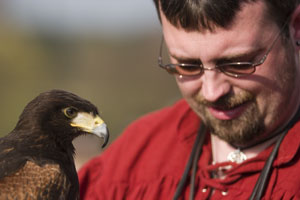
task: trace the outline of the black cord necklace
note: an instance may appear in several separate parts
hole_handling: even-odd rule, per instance
[[[173,200],[178,200],[185,189],[187,180],[189,176],[191,170],[191,177],[190,182],[191,190],[190,188],[189,200],[193,200],[195,195],[195,180],[197,169],[197,164],[201,154],[203,145],[205,139],[206,133],[206,126],[203,124],[201,124],[195,141],[190,156],[183,174],[181,179],[177,187],[174,195]],[[294,117],[290,121],[284,128],[279,130],[276,134],[272,134],[274,136],[278,135],[279,137],[275,144],[273,149],[268,159],[265,164],[263,169],[258,179],[250,197],[250,200],[260,200],[263,195],[269,179],[270,173],[272,169],[272,165],[276,157],[281,143],[289,129],[295,124],[295,122],[299,120],[300,114],[300,110],[299,108]]]
[[[250,197],[250,200],[260,200],[262,196],[267,185],[267,180],[268,182],[270,174],[272,166],[272,165],[276,157],[281,143],[283,139],[288,131],[288,129],[281,133],[269,157],[265,164],[263,169],[258,179]]]
[[[178,200],[182,193],[186,185],[186,182],[189,176],[189,173],[193,165],[194,166],[195,164],[193,163],[196,163],[196,165],[201,153],[202,148],[205,138],[206,129],[205,125],[203,125],[201,124],[195,141],[192,150],[191,154],[181,179],[177,187],[174,195],[173,200]],[[194,196],[194,191],[192,193],[192,190],[194,190],[194,185],[195,176],[193,175],[191,179],[193,181],[191,184],[191,192],[193,196],[192,197]],[[196,168],[195,171],[197,171]],[[194,173],[194,168],[193,171]]]

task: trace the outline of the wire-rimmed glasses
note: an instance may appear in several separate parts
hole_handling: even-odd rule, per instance
[[[288,20],[287,20],[275,38],[266,52],[259,61],[255,62],[231,62],[219,64],[215,65],[215,67],[206,67],[202,64],[189,64],[185,63],[171,64],[173,63],[167,64],[163,64],[162,57],[162,53],[164,41],[163,36],[161,41],[158,59],[158,65],[162,68],[166,70],[171,74],[176,74],[184,76],[194,76],[203,74],[205,70],[218,70],[228,76],[237,78],[249,75],[255,72],[257,66],[262,65],[265,61],[269,53],[270,53],[276,42],[280,36],[284,31],[286,24],[288,24]]]

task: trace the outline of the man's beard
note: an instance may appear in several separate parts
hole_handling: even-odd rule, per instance
[[[209,102],[201,97],[197,98],[197,102],[199,106],[199,113],[202,117],[204,122],[211,132],[213,134],[233,145],[242,146],[247,146],[247,144],[251,143],[258,139],[265,129],[264,121],[262,116],[259,111],[258,106],[253,95],[250,92],[244,91],[236,95],[231,95],[229,94],[221,98],[215,102]],[[216,118],[210,114],[207,107],[211,107],[222,110],[228,110],[246,104],[247,107],[239,117],[229,120],[221,120]]]

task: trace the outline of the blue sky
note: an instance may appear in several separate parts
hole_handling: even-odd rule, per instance
[[[122,34],[141,33],[155,29],[159,30],[159,23],[157,19],[155,8],[151,0],[1,0],[1,9],[12,21],[14,23],[24,28],[40,29],[58,32],[76,33],[85,32],[107,34]]]

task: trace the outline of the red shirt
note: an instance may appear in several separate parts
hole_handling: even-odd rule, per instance
[[[92,200],[119,200],[123,199],[130,200],[171,200],[182,175],[186,164],[189,157],[200,122],[199,118],[196,115],[189,107],[186,102],[182,100],[172,106],[150,114],[138,120],[129,126],[123,134],[100,156],[90,161],[79,171],[80,191],[81,199]],[[232,164],[232,168],[226,172],[226,178],[221,180],[210,178],[210,172],[220,166],[232,163],[221,163],[217,165],[211,165],[212,156],[211,151],[210,137],[207,137],[198,164],[198,169],[196,180],[196,195],[195,199],[208,199],[210,191],[214,190],[213,194],[209,199],[238,199],[240,200],[249,198],[260,173],[273,147],[268,148],[255,157],[247,160],[240,164]],[[279,150],[278,155],[273,164],[273,168],[265,194],[263,199],[281,199],[285,200],[294,199],[300,199],[300,153],[299,149],[300,141],[300,121],[288,132],[282,143]],[[189,188],[187,188],[184,194],[184,199],[188,199]]]

